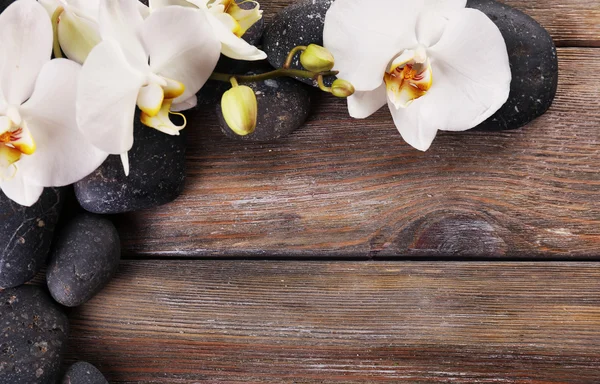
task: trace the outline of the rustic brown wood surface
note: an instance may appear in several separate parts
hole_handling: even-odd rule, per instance
[[[211,106],[190,115],[188,163],[188,184],[183,196],[167,206],[122,217],[120,226],[126,253],[132,256],[248,256],[300,257],[336,256],[349,258],[399,256],[462,256],[591,258],[600,255],[600,59],[600,50],[587,48],[560,48],[560,84],[555,104],[546,115],[521,130],[510,132],[440,133],[431,150],[424,154],[410,148],[401,139],[385,109],[365,121],[348,118],[345,102],[315,93],[314,113],[307,124],[292,136],[273,144],[247,144],[232,141],[221,135]],[[600,3],[596,0],[506,0],[507,4],[526,11],[548,29],[559,46],[600,46]],[[293,0],[269,0],[261,2],[267,20]]]
[[[130,261],[123,264],[117,277],[101,294],[71,313],[72,336],[68,360],[85,359],[95,364],[115,383],[218,383],[306,383],[403,382],[505,383],[516,382],[543,383],[598,383],[600,378],[600,269],[596,263],[386,262],[198,261]]]
[[[173,203],[156,209],[123,216],[120,228],[127,252],[132,255],[191,256],[327,256],[362,257],[446,255],[512,257],[596,257],[600,251],[600,49],[560,48],[559,55],[561,76],[555,104],[548,113],[523,129],[503,132],[440,133],[429,152],[421,153],[404,144],[387,111],[382,110],[367,120],[353,120],[348,117],[344,101],[320,96],[310,121],[290,137],[273,144],[251,144],[234,142],[224,137],[216,125],[212,110],[201,110],[189,120],[196,122],[189,129],[188,182],[183,196]]]
[[[82,359],[94,363],[114,383],[356,383],[360,382],[549,383],[600,383],[600,263],[573,260],[600,260],[600,48],[600,15],[598,0],[504,0],[539,20],[551,33],[559,47],[560,79],[558,96],[550,112],[526,128],[511,132],[468,132],[461,134],[440,134],[430,151],[422,155],[404,144],[385,111],[361,122],[348,118],[344,102],[315,94],[314,111],[307,125],[287,139],[275,144],[242,144],[221,136],[212,109],[203,109],[190,116],[187,188],[181,198],[165,207],[116,217],[127,258],[114,281],[92,301],[70,312],[72,328],[67,363]],[[267,20],[293,0],[265,0],[261,2]],[[287,261],[223,260],[225,256],[240,258],[279,258]],[[490,260],[536,258],[542,262],[494,261]],[[385,258],[404,256],[414,261],[392,261]],[[329,261],[301,261],[305,258],[328,257]]]

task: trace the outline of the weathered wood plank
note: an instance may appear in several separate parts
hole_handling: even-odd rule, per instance
[[[558,46],[587,46],[600,47],[600,3],[595,0],[572,0],[568,1],[558,0],[547,0],[543,1],[529,0],[500,0],[504,3],[519,9],[531,16],[535,19],[547,29],[553,37]]]
[[[428,382],[485,383],[490,382],[569,383],[600,382],[600,268],[595,263],[438,263],[416,262],[324,262],[130,261],[124,264],[115,280],[96,298],[71,313],[71,341],[67,360],[83,359],[94,363],[115,383],[193,383],[202,382],[253,383],[266,382],[279,383]]]
[[[534,0],[499,0],[501,2],[521,10],[535,19],[549,31],[558,46],[600,46],[600,3],[596,0],[546,0],[542,1]],[[265,16],[268,21],[276,12],[295,1],[292,0],[265,0],[260,2],[265,12]]]
[[[550,112],[524,129],[510,132],[489,132],[441,133],[430,151],[422,154],[404,144],[385,109],[366,120],[350,120],[343,101],[321,96],[314,107],[314,114],[307,125],[290,137],[275,144],[247,144],[230,141],[219,132],[212,108],[198,111],[188,119],[194,124],[189,128],[188,183],[184,195],[174,203],[157,209],[123,216],[118,223],[128,255],[193,256],[309,256],[332,255],[347,257],[420,256],[458,255],[463,256],[528,257],[542,256],[591,258],[600,255],[600,51],[596,49],[559,49],[561,73],[558,96]]]

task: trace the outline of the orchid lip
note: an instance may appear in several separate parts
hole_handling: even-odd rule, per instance
[[[406,108],[417,99],[424,96],[432,86],[433,80],[431,65],[424,47],[419,46],[414,50],[405,50],[392,61],[387,72],[384,75],[387,90],[388,98],[394,105],[397,109]]]
[[[12,179],[16,175],[17,169],[16,163],[20,160],[21,156],[21,152],[16,149],[9,146],[4,145],[0,142],[0,181],[4,181]],[[12,168],[12,172],[8,171]]]
[[[146,125],[165,132],[169,134],[177,134],[180,128],[167,123],[168,117],[173,100],[182,95],[185,91],[185,86],[183,83],[154,74],[148,78],[156,81],[144,86],[138,92],[137,105],[142,112],[141,122]],[[168,127],[165,131],[161,128],[166,126]]]
[[[20,154],[30,155],[34,153],[36,149],[36,145],[28,129],[25,121],[23,121],[19,113],[18,109],[13,106],[9,106],[6,112],[6,116],[0,116],[0,146],[7,147],[19,151]]]

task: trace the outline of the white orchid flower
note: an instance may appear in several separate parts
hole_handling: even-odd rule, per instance
[[[36,202],[45,187],[58,187],[74,183],[95,170],[106,159],[107,154],[93,147],[78,130],[75,117],[75,96],[80,65],[65,59],[50,60],[52,47],[52,26],[44,8],[34,0],[16,0],[0,16],[0,123],[0,188],[6,196],[22,205],[30,206]]]
[[[49,14],[50,18],[57,17],[57,34],[59,46],[68,58],[81,64],[84,62],[90,52],[101,40],[98,22],[100,0],[37,0],[42,4]],[[138,1],[138,8],[143,17],[149,16],[149,7]]]
[[[475,127],[496,112],[507,100],[510,88],[511,74],[505,41],[496,25],[481,11],[465,8],[467,0],[336,0],[327,13],[325,22],[324,45],[334,55],[339,76],[351,82],[357,92],[347,100],[350,115],[356,118],[366,118],[387,103],[397,127],[405,141],[422,152],[429,148],[438,130],[461,131]]]
[[[39,0],[51,17],[55,16],[58,17],[57,28],[57,33],[58,41],[63,52],[68,58],[81,64],[84,62],[90,52],[101,40],[98,23],[98,12],[99,0]],[[55,14],[59,8],[63,10],[56,15]]]
[[[205,13],[210,24],[220,40],[222,45],[221,51],[224,55],[233,59],[240,60],[254,61],[266,59],[267,55],[262,51],[241,38],[249,28],[262,18],[262,11],[258,2],[246,0],[242,3],[251,3],[255,6],[250,9],[242,9],[235,0],[149,0],[150,8],[153,11],[168,6],[175,5],[191,7],[199,9]]]
[[[212,74],[220,55],[220,44],[208,23],[204,14],[185,7],[167,7],[156,11],[144,19],[138,8],[138,0],[102,0],[99,9],[99,24],[102,42],[93,49],[84,64],[80,77],[76,107],[79,127],[95,146],[104,151],[122,156],[126,173],[128,169],[126,154],[133,145],[133,123],[137,104],[141,111],[141,121],[146,125],[170,135],[177,135],[184,126],[176,126],[169,119],[170,111],[192,108],[196,103],[196,94]]]

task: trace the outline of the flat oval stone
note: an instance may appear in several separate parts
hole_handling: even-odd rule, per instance
[[[78,306],[86,302],[104,288],[116,272],[120,261],[121,251],[119,236],[115,226],[106,218],[84,213],[78,216],[68,223],[57,235],[47,271],[47,284],[53,298],[58,302],[68,307]]]
[[[556,94],[558,81],[558,64],[556,48],[551,36],[538,22],[521,11],[493,0],[469,0],[466,6],[482,11],[498,26],[506,42],[511,68],[512,78],[510,95],[508,101],[492,116],[478,127],[486,129],[515,129],[523,126],[545,113],[550,107]]]
[[[54,383],[60,368],[62,354],[65,348],[68,334],[68,322],[67,317],[41,287],[26,285],[19,287],[0,291],[0,323],[2,327],[0,334],[0,384],[39,384]]]
[[[282,9],[274,18],[268,26],[263,36],[263,49],[268,56],[268,60],[273,67],[277,68],[281,68],[285,62],[290,51],[297,46],[313,44],[323,45],[323,35],[325,16],[327,11],[333,2],[333,0],[303,0]],[[303,69],[299,61],[300,54],[296,54],[291,66],[291,68],[298,69]],[[317,82],[309,79],[298,79],[298,80],[317,87]],[[334,78],[328,78],[325,83],[329,86]]]
[[[30,207],[24,207],[7,198],[4,194],[0,191],[0,288],[8,288],[18,286],[32,279],[44,263],[49,252],[55,228],[59,218],[64,199],[64,191],[60,189],[46,188],[37,203]]]
[[[16,0],[0,0],[0,13],[1,13],[11,4]]]
[[[311,104],[309,90],[307,86],[288,78],[279,78],[245,84],[254,90],[258,104],[258,117],[256,129],[252,134],[245,136],[236,135],[227,125],[222,114],[221,104],[219,102],[216,108],[220,126],[225,135],[235,140],[257,142],[265,142],[274,141],[289,135],[306,121],[310,111]]]
[[[136,117],[134,132],[135,141],[133,147],[129,152],[130,174],[126,176],[119,156],[110,156],[100,167],[87,177],[75,184],[75,191],[77,199],[83,208],[89,212],[103,214],[114,214],[140,210],[162,205],[172,201],[180,195],[183,189],[185,180],[185,130],[178,136],[171,136],[142,125]]]
[[[97,368],[91,364],[86,362],[80,361],[70,366],[62,380],[61,384],[108,384],[108,382],[101,372]]]

